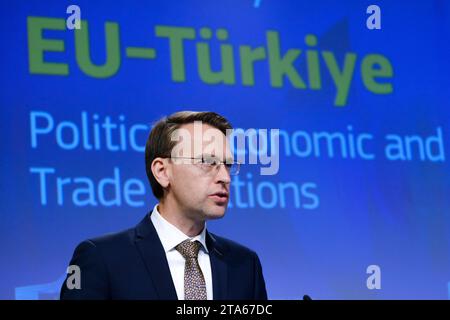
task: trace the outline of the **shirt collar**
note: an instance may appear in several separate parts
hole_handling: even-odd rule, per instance
[[[169,222],[163,217],[162,217],[157,208],[158,204],[157,203],[154,207],[150,218],[155,228],[163,246],[165,253],[175,249],[176,246],[182,242],[188,239],[192,241],[199,241],[202,245],[203,250],[208,254],[208,249],[206,245],[206,224],[201,233],[194,237],[190,237],[185,234],[180,230]]]

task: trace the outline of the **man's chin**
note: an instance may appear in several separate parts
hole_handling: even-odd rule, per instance
[[[206,216],[208,220],[218,219],[222,218],[225,214],[227,206],[219,206],[215,205],[206,212]]]

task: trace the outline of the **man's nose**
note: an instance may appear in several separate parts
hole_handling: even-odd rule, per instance
[[[218,171],[216,175],[216,181],[217,183],[230,184],[230,182],[231,180],[229,171],[227,169],[225,164],[220,164],[217,169]]]

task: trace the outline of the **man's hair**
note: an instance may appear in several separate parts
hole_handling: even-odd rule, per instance
[[[200,120],[203,124],[207,124],[220,130],[225,136],[227,129],[232,129],[232,126],[226,118],[214,112],[210,112],[206,111],[202,112],[186,111],[180,111],[172,114],[159,120],[153,127],[146,142],[145,153],[145,158],[146,172],[154,195],[157,199],[161,199],[164,194],[163,189],[154,176],[151,167],[153,160],[158,157],[167,158],[171,156],[172,149],[176,145],[177,141],[172,141],[171,137],[173,132],[178,129],[183,125],[193,123]]]

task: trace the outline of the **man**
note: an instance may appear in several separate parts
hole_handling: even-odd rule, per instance
[[[231,130],[231,125],[224,117],[212,112],[194,112],[186,111],[176,113],[159,121],[153,128],[147,141],[145,153],[146,170],[153,192],[159,203],[136,227],[118,233],[84,241],[76,248],[70,265],[77,265],[81,272],[80,289],[70,289],[65,281],[61,290],[61,299],[169,299],[190,300],[213,299],[217,300],[232,299],[267,299],[265,284],[259,259],[256,253],[234,242],[207,232],[206,221],[223,217],[228,204],[230,185],[230,175],[239,173],[239,164],[234,162],[226,136],[227,130]]]

